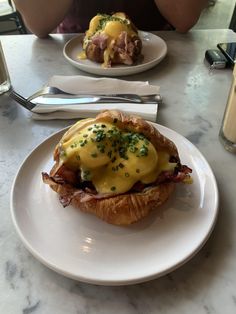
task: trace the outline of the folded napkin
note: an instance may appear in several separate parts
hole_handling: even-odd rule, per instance
[[[115,94],[126,93],[142,95],[155,94],[159,93],[159,86],[150,85],[147,81],[143,82],[139,81],[128,81],[111,78],[94,78],[83,76],[53,76],[49,81],[47,85],[57,87],[66,92],[77,94]],[[32,118],[38,120],[65,119],[71,119],[93,117],[103,110],[108,109],[115,109],[123,111],[129,114],[135,114],[151,121],[156,121],[156,117],[158,108],[158,104],[146,103],[111,103],[98,103],[71,105],[56,105],[52,110],[41,104],[37,104],[32,110]]]

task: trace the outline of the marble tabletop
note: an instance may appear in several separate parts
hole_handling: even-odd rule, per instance
[[[49,269],[32,256],[23,245],[16,232],[11,219],[10,208],[10,192],[14,177],[19,166],[32,149],[55,131],[72,123],[68,120],[52,121],[35,121],[31,119],[30,114],[5,95],[0,96],[0,217],[0,313],[8,314],[23,313],[52,314],[118,313],[127,314],[138,313],[187,314],[191,313],[202,314],[236,314],[236,234],[234,224],[236,220],[236,190],[235,186],[236,170],[236,156],[224,150],[218,139],[218,134],[230,86],[232,72],[230,69],[210,70],[204,59],[205,50],[216,47],[217,43],[236,40],[236,34],[229,30],[196,30],[184,35],[173,31],[156,33],[167,42],[168,55],[159,65],[143,73],[123,78],[129,81],[136,80],[146,80],[161,87],[161,91],[164,101],[158,112],[157,122],[174,130],[186,137],[203,153],[214,172],[218,185],[220,196],[219,216],[214,230],[206,244],[190,261],[169,274],[151,281],[134,285],[114,287],[93,285],[69,279]],[[76,69],[66,61],[62,53],[63,45],[74,35],[54,35],[46,39],[38,39],[33,35],[22,35],[0,36],[5,54],[13,86],[21,95],[28,96],[37,90],[53,75],[89,75]]]

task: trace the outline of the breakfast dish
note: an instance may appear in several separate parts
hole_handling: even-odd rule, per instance
[[[191,168],[194,184],[178,184],[175,190],[166,203],[162,205],[162,210],[153,211],[147,217],[128,227],[115,227],[102,221],[95,216],[82,212],[72,206],[63,208],[58,200],[58,195],[42,182],[41,171],[49,172],[53,165],[52,156],[55,147],[68,129],[63,129],[51,135],[43,141],[29,154],[20,167],[13,183],[11,198],[11,212],[13,223],[20,238],[25,246],[38,260],[51,269],[65,276],[81,281],[101,285],[127,285],[145,281],[156,278],[168,273],[181,266],[196,254],[207,240],[215,224],[218,212],[218,191],[216,181],[211,168],[202,154],[192,143],[176,132],[161,125],[153,124],[161,133],[173,141],[177,146],[182,162]]]
[[[121,64],[132,65],[141,58],[142,42],[138,34],[138,31],[126,14],[122,12],[118,12],[111,15],[105,14],[98,14],[91,19],[88,30],[87,30],[83,39],[83,51],[79,56],[80,59],[85,59],[87,58],[95,62],[101,63],[103,67],[110,67],[114,64]]]
[[[55,163],[49,174],[43,173],[43,181],[59,194],[59,199],[63,206],[73,205],[85,212],[92,213],[109,223],[117,225],[128,225],[140,220],[166,201],[173,191],[175,184],[179,182],[191,183],[191,169],[181,164],[178,152],[174,143],[164,136],[150,123],[137,116],[128,116],[119,111],[106,110],[95,117],[79,121],[66,132],[56,147],[54,153],[54,159]]]
[[[167,46],[164,40],[158,36],[154,34],[146,32],[140,31],[138,33],[140,38],[142,42],[142,58],[139,62],[132,65],[120,64],[113,64],[112,67],[102,67],[100,63],[95,62],[88,59],[80,59],[81,53],[83,49],[83,44],[82,44],[84,36],[83,34],[79,34],[74,37],[67,42],[64,47],[63,52],[64,56],[69,63],[83,71],[93,74],[112,77],[117,76],[123,76],[130,75],[143,72],[154,67],[163,60],[167,53]]]

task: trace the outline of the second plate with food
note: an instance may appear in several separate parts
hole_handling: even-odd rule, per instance
[[[104,68],[98,63],[88,60],[83,60],[79,59],[79,55],[82,50],[82,42],[84,35],[80,34],[68,41],[64,47],[63,52],[66,59],[73,65],[83,71],[94,74],[98,75],[109,76],[122,76],[134,74],[142,72],[152,68],[153,67],[163,60],[167,53],[167,45],[163,39],[151,33],[139,31],[139,35],[141,39],[143,44],[143,48],[142,52],[143,56],[143,60],[139,63],[135,65],[130,66],[126,65],[114,65],[110,68]]]

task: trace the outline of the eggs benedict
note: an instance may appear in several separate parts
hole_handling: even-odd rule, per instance
[[[122,12],[118,12],[111,15],[103,14],[98,14],[90,20],[89,28],[86,32],[83,41],[83,52],[79,56],[80,60],[87,58],[91,60],[102,64],[103,67],[111,67],[112,64],[123,64],[132,65],[141,57],[142,43],[136,28],[129,18]]]
[[[55,164],[49,174],[43,173],[43,181],[59,194],[61,203],[65,206],[71,204],[83,211],[92,213],[109,223],[117,225],[128,225],[139,220],[144,217],[153,209],[165,202],[173,190],[176,182],[191,182],[191,169],[186,166],[181,165],[177,149],[174,143],[165,137],[151,124],[138,117],[132,116],[127,116],[121,112],[105,110],[96,117],[79,121],[64,134],[54,151]]]

